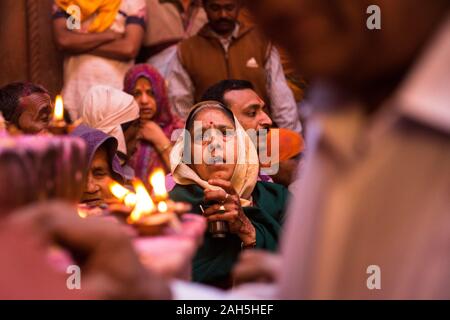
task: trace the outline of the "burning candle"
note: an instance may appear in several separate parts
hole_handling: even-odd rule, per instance
[[[132,208],[136,205],[137,197],[136,199],[136,194],[132,192],[115,181],[109,185],[110,192],[111,192],[113,196],[124,203],[127,207]]]
[[[130,223],[134,223],[139,221],[143,217],[151,215],[155,210],[156,208],[153,202],[152,198],[151,198],[142,182],[138,180],[133,180],[133,184],[136,194],[136,204],[133,210],[130,215],[129,220]]]
[[[153,189],[154,196],[157,203],[157,207],[159,212],[164,213],[168,212],[169,208],[167,201],[168,195],[165,184],[165,172],[161,169],[157,169],[150,175],[149,181]]]
[[[170,225],[175,230],[179,230],[180,228],[178,219],[175,214],[176,210],[176,203],[170,200],[167,191],[165,184],[165,173],[161,168],[150,174],[149,181],[153,189],[153,200],[141,180],[137,179],[133,180],[133,185],[135,194],[115,181],[109,185],[109,189],[114,196],[128,207],[131,211],[128,216],[127,222],[135,227],[141,235],[150,235],[159,234],[165,226]]]
[[[59,135],[68,133],[67,132],[67,124],[64,119],[64,109],[63,100],[62,98],[59,94],[56,98],[53,112],[53,116],[51,121],[49,125],[49,131],[53,133]]]
[[[127,221],[134,226],[140,235],[149,236],[162,234],[167,227],[171,227],[175,232],[179,232],[180,228],[180,223],[174,213],[168,213],[168,204],[164,201],[160,201],[156,207],[146,189],[143,183],[139,179],[132,182],[136,192],[136,205],[129,217]],[[160,214],[164,212],[166,214]]]
[[[162,201],[167,200],[168,196],[168,195],[165,184],[165,174],[163,170],[161,169],[156,169],[151,175],[149,179],[150,183],[153,188],[153,192],[156,200],[158,202]]]
[[[124,203],[127,207],[131,208],[135,206],[137,201],[137,195],[131,192],[127,194],[124,199]]]
[[[64,121],[64,111],[63,100],[60,94],[56,97],[54,110],[53,117],[53,121]]]
[[[126,195],[130,193],[130,191],[118,183],[116,182],[114,182],[110,184],[109,188],[112,194],[118,199],[122,201],[123,201],[126,196]]]
[[[155,204],[142,181],[135,179],[133,183],[135,194],[115,181],[109,185],[110,192],[127,207],[131,212],[127,211],[127,223],[131,225],[137,230],[140,235],[148,236],[161,234],[166,227],[171,227],[172,231],[179,232],[181,225],[173,210],[174,203],[168,199],[168,195],[165,186],[165,178],[163,170],[154,173],[150,179],[150,181],[154,189],[155,198],[167,200],[161,200]]]
[[[157,207],[159,212],[162,213],[166,213],[168,210],[168,206],[166,202],[164,201],[162,201],[158,203]]]

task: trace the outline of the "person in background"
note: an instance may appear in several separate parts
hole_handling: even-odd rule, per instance
[[[170,170],[170,164],[169,155],[172,148],[171,136],[174,130],[184,127],[182,121],[177,117],[172,114],[166,90],[166,85],[164,80],[157,70],[148,64],[140,64],[131,68],[127,73],[124,80],[124,91],[131,95],[133,95],[140,108],[140,131],[142,139],[138,144],[137,149],[134,155],[130,160],[130,165],[135,169],[135,175],[143,181],[147,181],[149,175],[155,168],[164,168],[166,172]]]
[[[180,138],[172,151],[171,158],[172,174],[177,185],[169,194],[174,201],[186,202],[192,205],[192,212],[206,216],[210,222],[221,220],[227,222],[230,231],[225,238],[214,238],[209,232],[205,236],[203,245],[198,251],[193,263],[193,281],[200,282],[224,288],[231,287],[231,271],[241,249],[258,248],[272,251],[276,250],[288,194],[287,189],[274,183],[258,181],[259,164],[255,146],[229,109],[215,101],[206,101],[193,107],[186,122],[186,132]]]
[[[447,60],[450,55],[450,2],[443,0],[425,2],[417,0],[370,1],[381,10],[381,29],[370,30],[366,24],[368,2],[335,1],[332,7],[329,1],[315,0],[259,0],[247,2],[268,35],[287,49],[296,65],[311,81],[311,103],[313,110],[307,129],[308,150],[300,182],[293,198],[281,247],[283,272],[279,274],[278,297],[283,299],[449,299],[450,259],[449,219],[450,131],[449,93],[450,73]]]
[[[126,180],[118,157],[116,153],[117,149],[117,141],[114,137],[110,136],[99,130],[91,128],[85,125],[81,125],[69,134],[72,136],[79,137],[85,140],[88,160],[87,176],[84,191],[82,197],[81,202],[92,206],[98,206],[115,200],[109,189],[110,184],[115,181],[123,185]]]
[[[174,0],[170,1],[160,0],[146,0],[148,22],[142,48],[137,60],[141,62],[145,61],[155,67],[166,79],[170,65],[170,62],[176,53],[176,46],[179,42],[196,34],[203,26],[207,21],[206,14],[202,6],[201,0]]]
[[[304,128],[305,114],[305,110],[303,110],[304,105],[303,101],[305,97],[307,87],[307,83],[303,76],[298,72],[291,58],[283,47],[275,44],[280,56],[280,61],[286,78],[287,84],[293,93],[296,102],[298,107],[301,122]],[[239,20],[248,24],[254,24],[254,18],[248,8],[244,6],[240,12]]]
[[[8,124],[13,125],[22,132],[26,134],[46,133],[50,122],[53,108],[50,96],[47,90],[41,86],[27,82],[13,82],[0,88],[0,111]]]
[[[84,94],[94,85],[107,85],[121,90],[124,75],[133,64],[135,58],[139,51],[145,30],[145,21],[146,9],[145,0],[55,0],[53,11],[53,26],[54,36],[57,46],[65,53],[64,68],[64,85],[62,93],[66,107],[74,121],[80,117],[80,108]],[[74,17],[66,12],[72,4],[79,7],[81,15],[80,28],[74,23],[73,29],[67,29]]]
[[[131,157],[137,150],[138,136],[140,130],[139,115],[139,106],[132,96],[122,91],[107,86],[99,85],[91,88],[87,93],[83,101],[80,112],[82,123],[92,128],[94,128],[114,137],[118,142],[118,149],[117,153],[120,159],[121,164],[124,168],[127,179],[132,178],[134,173],[128,162]]]
[[[302,129],[296,104],[292,93],[287,84],[276,48],[254,27],[238,21],[241,4],[241,0],[204,0],[203,4],[208,17],[208,23],[194,36],[180,43],[168,77],[170,99],[174,108],[181,118],[186,119],[191,105],[201,100],[201,96],[206,89],[219,81],[226,79],[241,79],[251,81],[257,93],[265,101],[266,109],[274,122],[280,127],[287,128],[300,133]]]
[[[221,81],[207,89],[202,98],[203,101],[213,100],[221,102],[231,110],[241,124],[244,130],[253,130],[257,132],[270,129],[273,123],[269,116],[264,111],[265,107],[265,103],[256,93],[252,84],[248,81],[231,79]],[[299,134],[293,131],[283,128],[279,129],[271,129],[278,131],[278,135],[279,139],[275,148],[278,148],[278,171],[274,174],[270,174],[274,181],[287,187],[293,181],[304,147],[303,137]],[[269,135],[267,145],[258,147],[258,152],[264,152],[263,156],[270,156],[271,146],[272,148],[271,135]],[[254,144],[258,144],[257,140]]]

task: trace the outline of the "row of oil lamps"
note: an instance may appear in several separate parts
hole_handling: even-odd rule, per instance
[[[109,187],[111,192],[126,208],[124,213],[128,215],[127,223],[136,227],[140,234],[149,235],[158,233],[162,227],[169,225],[174,229],[179,229],[179,221],[175,212],[176,203],[170,200],[165,185],[165,175],[163,169],[157,169],[150,175],[149,180],[153,190],[153,200],[142,181],[135,179],[132,181],[134,192],[126,188],[117,182],[111,183]],[[59,94],[55,100],[55,102],[52,119],[49,126],[50,130],[53,134],[66,134],[68,131],[68,126],[64,118],[64,106],[62,98]],[[80,217],[86,217],[86,215],[79,211]]]

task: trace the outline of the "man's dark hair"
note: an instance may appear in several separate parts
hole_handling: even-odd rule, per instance
[[[48,94],[48,91],[41,86],[28,82],[15,82],[6,85],[0,88],[0,111],[3,115],[6,121],[13,123],[17,125],[18,120],[23,111],[19,107],[20,98],[28,96],[34,93]]]
[[[202,96],[201,101],[205,101],[212,100],[217,101],[226,106],[227,106],[226,102],[224,101],[224,97],[227,92],[235,90],[244,90],[249,89],[254,90],[252,83],[246,80],[240,80],[231,79],[227,80],[223,80],[209,87]]]

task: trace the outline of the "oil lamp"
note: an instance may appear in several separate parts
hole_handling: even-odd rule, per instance
[[[64,108],[62,96],[58,95],[55,100],[55,104],[53,112],[52,119],[50,122],[49,127],[49,131],[54,134],[56,135],[60,135],[67,134],[68,131],[67,124],[64,119]]]

